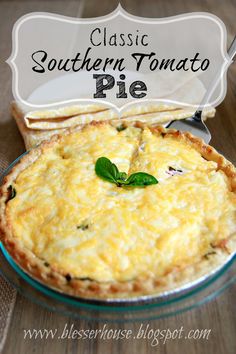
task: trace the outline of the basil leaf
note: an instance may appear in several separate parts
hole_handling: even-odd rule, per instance
[[[127,127],[122,123],[121,125],[116,127],[117,131],[120,132],[126,129]]]
[[[157,179],[153,176],[147,173],[143,172],[138,172],[133,174],[128,177],[126,172],[119,172],[119,171],[116,165],[111,162],[108,158],[104,157],[101,157],[96,161],[95,168],[96,175],[103,179],[112,183],[115,183],[118,187],[125,186],[134,186],[144,187],[148,185],[156,184],[158,183]]]
[[[104,157],[100,157],[96,162],[95,167],[95,171],[98,176],[103,179],[109,181],[113,183],[118,183],[116,182],[120,174],[118,169],[116,165],[111,162],[108,158]]]
[[[124,183],[125,185],[132,186],[145,186],[149,185],[156,184],[158,183],[157,179],[153,176],[147,173],[141,172],[136,172],[138,173],[131,174],[128,178]]]
[[[116,179],[123,181],[125,181],[126,180],[128,176],[126,172],[119,172],[118,178]]]
[[[15,198],[16,194],[16,190],[11,184],[8,188],[9,196],[8,201]]]

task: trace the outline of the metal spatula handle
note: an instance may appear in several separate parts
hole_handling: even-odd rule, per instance
[[[229,56],[231,61],[235,61],[236,57],[236,37],[235,35],[234,39],[231,44],[228,50],[228,56]]]
[[[200,107],[195,113],[192,118],[196,121],[201,121],[202,111],[203,107],[208,103],[211,96],[219,82],[221,78],[224,73],[225,72],[221,69],[219,73],[212,82],[210,86],[207,90],[199,106]],[[230,59],[230,61],[228,62],[232,63],[236,58],[236,36],[235,36],[228,50],[228,55]],[[225,70],[227,66],[225,66]]]

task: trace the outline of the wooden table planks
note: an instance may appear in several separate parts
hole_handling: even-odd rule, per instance
[[[77,340],[59,340],[55,339],[41,340],[23,340],[23,329],[55,329],[62,330],[66,323],[73,324],[77,330],[102,328],[103,324],[92,321],[75,320],[46,310],[18,295],[8,336],[3,354],[48,353],[84,353],[97,353],[101,354],[114,353],[138,353],[146,354],[155,353],[180,354],[184,353],[195,354],[230,354],[236,353],[236,311],[235,294],[236,286],[229,289],[217,299],[196,309],[171,318],[148,322],[153,329],[179,328],[183,326],[186,332],[191,329],[211,328],[212,331],[208,341],[186,340],[175,340],[152,348],[149,341],[133,339],[124,341],[94,340],[81,341]],[[1,93],[0,100],[0,154],[4,154],[10,163],[20,154],[24,151],[23,143],[15,123],[11,120],[9,110],[9,103],[12,98],[11,89],[11,70],[4,62],[9,56],[11,51],[11,32],[14,22],[25,13],[36,11],[44,11],[57,13],[69,16],[93,17],[107,14],[116,8],[117,1],[109,0],[91,1],[93,0],[75,1],[48,0],[40,1],[0,1],[0,53],[1,57],[0,66]],[[223,1],[219,0],[197,0],[154,1],[124,0],[121,5],[132,14],[148,17],[159,17],[168,16],[195,11],[207,11],[219,16],[226,24],[229,42],[231,41],[236,31],[235,17],[236,13],[236,2],[232,0]],[[216,117],[206,122],[213,136],[211,143],[233,162],[236,163],[236,146],[235,142],[236,132],[236,64],[229,69],[228,76],[228,91],[225,100],[217,109]],[[127,324],[107,324],[110,329],[123,328],[135,330],[139,329],[139,323]],[[9,142],[14,139],[15,144],[9,147]]]

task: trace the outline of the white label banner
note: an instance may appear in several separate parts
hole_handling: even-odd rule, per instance
[[[210,13],[191,13],[172,17],[156,19],[150,19],[133,16],[123,10],[119,4],[117,9],[107,16],[90,19],[71,18],[49,13],[30,13],[20,18],[16,23],[13,30],[13,50],[8,62],[12,69],[13,75],[13,92],[15,99],[30,108],[50,107],[93,100],[115,107],[119,110],[126,105],[135,102],[150,100],[187,106],[191,105],[198,106],[206,90],[211,84],[215,77],[219,76],[219,81],[207,105],[216,106],[223,100],[226,92],[226,70],[230,62],[226,49],[226,28],[220,19]]]

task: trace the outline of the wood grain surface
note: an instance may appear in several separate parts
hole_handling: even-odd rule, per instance
[[[60,340],[56,339],[40,340],[23,340],[23,329],[55,329],[62,330],[66,322],[70,326],[73,322],[76,329],[92,329],[101,328],[102,324],[95,321],[76,320],[54,313],[50,312],[18,295],[8,336],[3,354],[16,354],[35,353],[40,354],[55,353],[59,354],[66,353],[97,353],[101,354],[136,353],[148,354],[155,353],[180,354],[184,353],[195,354],[236,354],[236,309],[235,294],[236,286],[233,286],[216,299],[197,309],[167,319],[150,321],[150,326],[154,329],[174,329],[183,326],[185,330],[208,328],[212,330],[208,340],[174,340],[152,347],[150,341],[133,339],[122,341],[113,341],[99,339],[82,341],[78,340]],[[11,70],[5,62],[11,52],[11,33],[13,24],[21,16],[32,11],[46,11],[71,16],[93,17],[107,14],[116,8],[118,2],[113,0],[85,1],[48,0],[40,1],[0,1],[0,79],[1,83],[0,106],[0,154],[4,155],[9,163],[25,150],[23,142],[14,121],[10,118],[9,105],[12,98],[11,89]],[[236,0],[178,0],[174,1],[158,0],[147,1],[143,0],[126,0],[121,2],[123,7],[132,14],[148,17],[161,17],[196,11],[204,11],[213,13],[223,20],[228,32],[228,41],[231,41],[236,31]],[[229,69],[228,76],[228,88],[227,95],[223,103],[218,107],[215,118],[206,122],[213,136],[211,144],[222,152],[227,158],[236,164],[236,146],[235,142],[236,134],[236,64]],[[107,328],[123,328],[135,330],[139,327],[140,323],[121,323],[119,324],[109,324]]]

